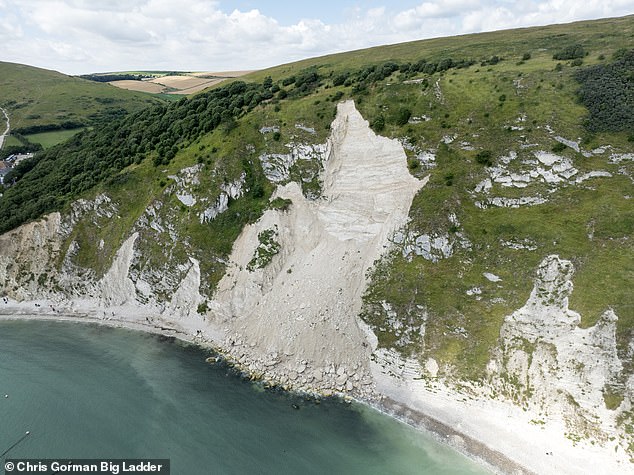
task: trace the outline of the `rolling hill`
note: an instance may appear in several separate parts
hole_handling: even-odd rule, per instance
[[[52,301],[68,315],[97,318],[111,311],[127,323],[167,325],[191,336],[197,330],[239,366],[282,387],[374,399],[384,395],[449,424],[453,415],[434,408],[439,393],[454,401],[453,414],[462,414],[463,404],[497,404],[529,415],[518,435],[540,451],[553,439],[566,458],[558,466],[505,449],[499,431],[489,438],[468,418],[460,422],[509,459],[538,472],[572,473],[591,464],[624,468],[634,453],[634,368],[631,363],[634,344],[634,215],[631,201],[634,187],[634,16],[421,41],[316,58],[253,73],[174,103],[143,108],[42,153],[15,170],[16,183],[0,199],[0,289],[18,312],[33,312],[33,302]],[[34,256],[29,252],[34,242],[47,242]]]
[[[151,105],[155,105],[165,102],[161,98],[147,94],[132,92],[66,75],[53,71],[14,63],[0,62],[0,98],[0,105],[10,115],[12,133],[28,137],[30,134],[47,131],[80,129],[104,121],[115,119],[126,113],[140,110]]]

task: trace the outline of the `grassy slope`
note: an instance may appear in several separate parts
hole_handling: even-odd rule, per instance
[[[31,126],[58,124],[68,121],[90,123],[93,118],[113,110],[120,109],[135,111],[161,101],[151,95],[122,90],[106,84],[102,84],[65,75],[57,72],[14,63],[0,62],[0,106],[4,107],[9,113],[13,130]]]
[[[591,53],[584,58],[584,65],[606,62],[618,48],[634,48],[634,16],[623,18],[429,40],[316,58],[253,73],[240,79],[259,81],[270,75],[275,82],[316,65],[323,77],[320,87],[305,98],[269,101],[237,121],[237,128],[228,133],[218,129],[181,149],[169,166],[155,168],[149,159],[124,171],[121,179],[99,186],[121,204],[122,219],[117,229],[91,227],[89,217],[75,232],[82,249],[75,260],[102,273],[147,203],[162,203],[162,215],[188,238],[172,244],[155,245],[168,237],[148,234],[143,249],[146,266],[159,268],[167,253],[175,265],[193,254],[203,263],[204,294],[210,295],[223,270],[222,260],[244,223],[257,218],[272,187],[268,185],[264,198],[249,197],[232,202],[227,214],[208,225],[199,224],[195,209],[184,208],[174,197],[168,176],[199,161],[204,164],[201,188],[214,200],[221,180],[238,179],[245,160],[257,167],[260,152],[286,152],[284,144],[294,140],[324,142],[333,116],[335,93],[355,99],[364,116],[371,121],[382,114],[387,121],[383,134],[407,139],[418,147],[437,151],[437,166],[431,170],[430,182],[413,201],[409,230],[416,233],[462,233],[472,242],[472,249],[457,249],[453,257],[433,263],[418,256],[409,261],[398,253],[377,265],[365,301],[364,316],[376,330],[383,346],[395,346],[405,354],[430,355],[455,367],[458,377],[478,378],[498,337],[502,318],[527,301],[536,265],[551,252],[573,261],[577,269],[571,307],[583,314],[582,325],[592,325],[605,309],[612,306],[619,316],[618,331],[621,351],[625,349],[634,328],[634,298],[630,290],[633,277],[631,203],[623,197],[631,193],[632,183],[618,168],[634,173],[631,162],[613,166],[603,157],[586,158],[570,149],[561,152],[581,171],[604,169],[613,173],[615,178],[590,180],[584,188],[562,188],[550,194],[542,184],[531,185],[525,192],[497,186],[493,191],[495,196],[548,195],[548,204],[517,209],[476,209],[471,191],[488,173],[474,158],[478,150],[491,150],[493,162],[513,151],[528,159],[532,150],[550,150],[556,143],[545,127],[568,139],[581,139],[585,150],[609,143],[620,151],[633,151],[625,133],[587,133],[582,124],[587,112],[574,98],[578,85],[571,76],[575,69],[565,60],[558,72],[552,53],[577,42]],[[419,74],[413,78],[427,79],[432,86],[405,84],[399,72],[361,92],[350,86],[332,86],[331,75],[391,60],[399,62],[447,58],[477,60],[478,65],[431,75]],[[430,121],[400,126],[395,121],[400,109],[409,108],[415,116],[429,115]],[[381,301],[391,303],[408,336],[388,325]],[[537,251],[513,250],[502,246],[501,241],[530,239]],[[281,127],[279,142],[257,131],[263,125]],[[304,135],[293,126],[298,123],[317,129],[317,136]],[[485,280],[482,272],[492,272],[504,279],[498,285]],[[509,130],[521,114],[525,116],[522,132]],[[465,293],[473,286],[483,289],[480,301]],[[504,60],[494,65],[479,65],[495,54]],[[426,318],[426,336],[422,341],[416,331]],[[447,216],[454,212],[461,224],[453,229]],[[444,135],[456,135],[456,140],[447,146],[440,142]],[[97,252],[96,245],[102,237],[107,243],[105,250]],[[438,82],[443,99],[436,98],[432,85]],[[468,141],[476,150],[463,150],[459,142]],[[521,144],[540,144],[523,152]],[[427,173],[418,168],[412,172],[421,177]],[[523,54],[530,53],[531,59],[521,62]],[[588,229],[594,229],[594,238],[588,238]],[[308,171],[293,170],[296,177]]]
[[[383,46],[308,59],[256,72],[242,78],[247,79],[260,80],[268,75],[276,79],[291,75],[304,68],[316,66],[335,71],[358,69],[369,64],[378,64],[389,60],[399,62],[416,61],[422,58],[432,59],[450,56],[456,58],[487,58],[494,55],[510,58],[520,58],[524,52],[545,49],[547,57],[552,57],[552,50],[557,49],[558,45],[578,42],[584,45],[592,46],[592,51],[609,55],[619,48],[631,46],[634,42],[634,16],[628,16],[619,18],[577,22],[568,24],[508,30],[433,39]]]
[[[431,173],[431,183],[422,190],[412,206],[410,229],[417,232],[449,231],[448,213],[456,213],[461,223],[461,230],[473,243],[472,251],[463,250],[435,264],[416,256],[411,262],[398,256],[377,267],[366,299],[365,316],[374,326],[384,346],[395,346],[406,354],[421,351],[457,368],[458,375],[479,378],[496,342],[503,317],[524,304],[530,292],[536,266],[547,254],[554,253],[573,261],[577,269],[571,307],[582,314],[582,325],[590,327],[609,306],[619,315],[618,336],[623,355],[634,328],[634,298],[630,291],[633,277],[631,204],[623,197],[631,194],[631,179],[618,175],[617,166],[607,164],[606,158],[586,158],[570,149],[561,152],[582,171],[601,169],[615,173],[615,179],[589,181],[583,190],[567,188],[557,191],[546,205],[517,209],[477,209],[469,192],[486,174],[484,167],[474,162],[475,152],[462,150],[457,143],[468,140],[477,150],[491,149],[495,161],[512,150],[521,154],[521,143],[539,143],[538,149],[549,151],[556,143],[544,127],[551,126],[557,135],[582,142],[585,150],[609,143],[624,152],[634,148],[625,134],[602,133],[589,134],[582,125],[588,111],[575,100],[577,87],[569,61],[562,61],[562,71],[555,70],[554,52],[578,42],[590,53],[584,59],[584,66],[605,62],[620,48],[634,48],[634,17],[630,17],[427,40],[311,59],[251,74],[250,78],[260,80],[270,74],[274,79],[286,77],[310,66],[317,66],[322,74],[355,70],[369,64],[447,58],[485,60],[496,54],[504,60],[497,64],[449,71],[428,77],[431,84],[438,80],[444,99],[438,102],[431,89],[402,84],[398,72],[365,94],[355,94],[350,87],[332,88],[354,98],[367,119],[384,114],[388,123],[384,134],[407,138],[422,149],[438,149],[438,165]],[[412,341],[397,343],[405,334],[390,328],[380,303],[385,300],[392,304],[405,327],[418,328],[427,317],[425,341],[416,340],[416,333],[410,334]],[[432,121],[398,127],[391,119],[405,106],[415,115],[428,115]],[[537,251],[512,250],[501,246],[501,241],[529,238],[538,246]],[[507,130],[522,113],[526,118],[523,131]],[[484,290],[481,301],[464,293],[477,285]],[[486,271],[499,275],[504,281],[495,285],[482,277]],[[522,196],[518,190],[497,188],[496,196]],[[456,141],[447,147],[439,144],[444,135],[457,135]],[[535,193],[546,192],[544,187],[536,184],[529,189]],[[588,239],[588,228],[595,226],[595,239]],[[448,175],[453,175],[452,186],[445,185]],[[530,53],[531,59],[522,62],[523,53]],[[520,89],[513,84],[521,80]],[[632,173],[631,163],[625,167]]]

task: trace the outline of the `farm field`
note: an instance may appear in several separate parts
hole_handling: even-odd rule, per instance
[[[113,86],[139,92],[175,94],[190,94],[198,92],[215,85],[227,79],[239,77],[250,73],[253,71],[230,71],[226,72],[199,72],[161,75],[149,80],[121,80],[108,82]]]

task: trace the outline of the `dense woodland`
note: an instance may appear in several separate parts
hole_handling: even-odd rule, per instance
[[[621,50],[615,55],[616,59],[613,63],[605,65],[598,65],[578,70],[575,75],[576,79],[582,84],[578,93],[580,100],[588,109],[590,113],[587,124],[588,129],[595,132],[602,131],[629,131],[634,139],[634,51]]]
[[[269,77],[259,84],[238,81],[168,105],[155,106],[126,116],[122,113],[104,117],[92,131],[85,131],[73,137],[70,141],[37,154],[34,159],[22,163],[7,176],[6,183],[16,183],[6,190],[0,201],[0,232],[4,232],[53,210],[57,210],[98,184],[112,178],[127,166],[150,158],[156,166],[168,164],[175,156],[179,149],[191,143],[200,136],[222,126],[227,132],[234,128],[239,117],[264,101],[277,101],[307,95],[326,82],[328,87],[349,86],[352,96],[362,96],[374,83],[384,80],[397,72],[405,79],[422,73],[430,75],[454,68],[465,68],[477,63],[473,60],[445,58],[437,61],[420,60],[414,63],[397,64],[391,61],[354,70],[325,76],[314,66],[275,83]],[[607,130],[634,130],[634,51],[620,53],[612,64],[602,65],[579,69],[575,77],[580,83],[579,98],[590,110],[587,127],[592,131]],[[404,125],[410,117],[410,111],[404,108],[396,117],[396,125]],[[385,126],[385,119],[380,115],[372,124],[376,131]],[[494,56],[478,62],[484,65],[495,64],[503,59]],[[339,89],[331,100],[339,100],[344,94]],[[424,80],[421,87],[426,87],[430,84]],[[576,55],[578,48],[571,48]]]

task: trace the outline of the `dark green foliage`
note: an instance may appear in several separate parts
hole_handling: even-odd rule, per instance
[[[487,166],[492,166],[492,152],[489,150],[483,150],[479,152],[478,152],[475,157],[477,163]]]
[[[558,142],[552,147],[552,151],[556,153],[559,153],[565,150],[567,147],[566,145],[560,142]]]
[[[292,204],[292,200],[279,197],[277,197],[271,201],[269,205],[271,209],[275,209],[283,211],[287,211],[290,207]]]
[[[395,122],[398,126],[402,126],[407,124],[412,114],[411,110],[407,108],[400,108],[396,116]]]
[[[348,79],[349,75],[348,73],[343,73],[336,75],[333,79],[333,86],[340,86],[344,84],[347,79]]]
[[[531,54],[529,52],[525,52],[527,53],[524,53],[522,57],[522,61],[526,61],[530,59],[531,59]]]
[[[333,95],[332,100],[334,102],[336,102],[340,100],[343,96],[344,95],[343,91],[338,91]]]
[[[295,88],[288,93],[293,97],[300,97],[305,96],[311,93],[319,86],[319,82],[321,78],[315,66],[301,71],[293,77],[295,86]],[[287,85],[284,80],[282,84]]]
[[[238,81],[189,99],[184,98],[169,105],[156,106],[95,126],[93,130],[79,133],[66,143],[44,151],[12,172],[10,180],[16,179],[16,184],[8,189],[0,199],[0,232],[6,231],[48,212],[58,209],[88,190],[114,176],[126,167],[150,155],[155,165],[165,165],[175,156],[181,146],[188,144],[202,134],[221,126],[228,132],[236,126],[236,118],[245,111],[252,109],[263,100],[265,89],[262,84],[248,84]],[[251,189],[263,196],[262,184],[254,183]],[[303,81],[313,80],[308,76],[302,76]]]
[[[625,131],[634,129],[634,49],[620,55],[616,61],[607,65],[598,65],[581,69],[575,72],[575,77],[581,84],[578,94],[580,101],[588,108],[590,115],[586,124],[589,131]]]
[[[282,81],[282,85],[284,86],[288,86],[295,83],[295,76],[289,76],[291,77],[284,78]]]
[[[67,130],[80,128],[86,125],[80,122],[74,121],[65,121],[60,124],[54,124],[36,125],[18,128],[11,130],[12,134],[18,133],[16,134],[26,135],[44,132],[59,130]]]
[[[381,115],[379,115],[372,121],[371,126],[375,132],[380,132],[384,130],[385,126],[385,118]]]
[[[579,44],[575,44],[566,47],[562,50],[557,52],[553,55],[553,59],[558,60],[571,60],[584,57],[586,53],[583,47]]]
[[[495,55],[490,58],[481,62],[481,66],[494,65],[498,64],[501,60],[501,58],[496,55]]]

